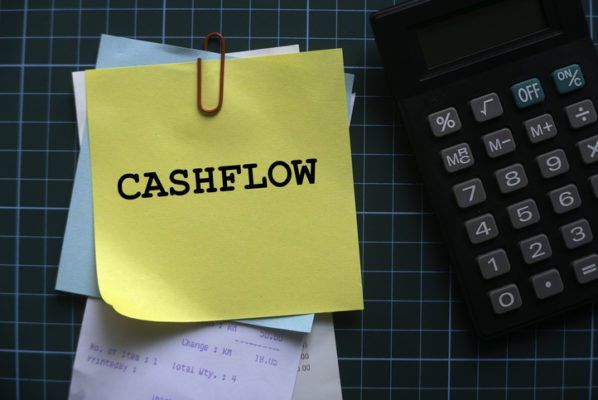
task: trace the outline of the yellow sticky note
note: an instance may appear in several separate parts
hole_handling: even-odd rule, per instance
[[[352,170],[341,50],[333,50],[226,61],[224,105],[215,117],[202,116],[196,108],[196,63],[93,70],[86,72],[94,213],[96,261],[100,293],[121,314],[138,319],[160,321],[209,321],[363,309],[363,304]],[[216,103],[219,61],[203,62],[204,100],[207,107]]]

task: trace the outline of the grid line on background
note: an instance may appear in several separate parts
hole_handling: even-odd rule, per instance
[[[83,298],[53,291],[78,152],[77,132],[70,72],[94,66],[100,34],[105,33],[176,45],[200,47],[205,34],[217,30],[227,37],[230,51],[295,44],[303,50],[343,47],[346,71],[355,74],[357,96],[351,132],[357,211],[366,312],[336,314],[335,323],[344,399],[458,399],[594,399],[595,395],[595,307],[591,304],[566,315],[490,342],[480,341],[471,330],[466,310],[449,269],[448,257],[439,236],[435,218],[428,207],[414,159],[404,133],[396,130],[396,118],[368,22],[369,13],[393,3],[385,0],[0,0],[0,397],[10,399],[66,399],[84,304]],[[583,0],[590,29],[593,36],[596,22],[593,0]]]

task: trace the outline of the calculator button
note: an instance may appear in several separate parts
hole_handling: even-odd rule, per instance
[[[580,67],[577,63],[566,67],[561,68],[553,72],[552,75],[558,93],[563,94],[569,93],[580,89],[584,87],[586,83],[584,76]]]
[[[453,192],[458,205],[461,208],[468,208],[484,202],[486,199],[486,193],[483,185],[480,179],[476,178],[453,186]]]
[[[585,218],[580,220],[564,226],[560,228],[561,233],[566,246],[569,249],[574,249],[589,243],[593,241],[593,235],[589,223]]]
[[[596,198],[598,198],[598,175],[595,175],[588,179],[592,188],[593,193]]]
[[[573,268],[575,272],[577,281],[581,284],[585,284],[598,279],[598,255],[594,254],[578,260],[577,260],[572,263]]]
[[[509,153],[515,151],[516,146],[510,129],[505,129],[507,128],[485,135],[482,138],[487,154],[491,158],[496,158]]]
[[[553,117],[549,114],[545,114],[526,121],[525,120],[524,124],[528,137],[531,143],[538,143],[549,139],[557,135],[557,128],[554,122]]]
[[[529,107],[544,101],[545,95],[541,84],[537,77],[529,80],[521,82],[512,86],[511,89],[517,107],[521,109]]]
[[[436,137],[441,137],[456,132],[460,130],[462,126],[457,110],[453,107],[428,115],[428,121],[433,134]]]
[[[577,146],[581,154],[582,160],[585,164],[591,164],[598,161],[598,136],[594,136],[584,140],[577,143]]]
[[[531,281],[537,298],[540,299],[545,299],[556,295],[563,292],[564,287],[559,273],[557,269],[552,269],[536,275],[531,277]]]
[[[484,279],[488,280],[506,274],[510,271],[510,264],[506,252],[502,249],[500,249],[477,257],[477,262],[481,273]]]
[[[590,100],[585,100],[566,107],[565,110],[569,120],[571,128],[578,129],[590,125],[594,123],[598,120],[598,116],[596,113],[593,102]]]
[[[455,146],[445,149],[441,151],[441,155],[445,168],[447,172],[452,173],[471,167],[474,163],[474,159],[469,146],[467,143],[462,143]]]
[[[470,101],[471,110],[472,110],[475,120],[480,123],[497,118],[503,115],[504,111],[499,97],[496,93],[492,93],[477,98]]]
[[[533,264],[539,262],[548,258],[552,256],[552,252],[550,244],[548,238],[545,234],[541,234],[522,241],[519,244],[522,255],[526,264]]]
[[[549,192],[549,195],[553,209],[556,214],[563,214],[567,212],[571,211],[580,207],[582,203],[578,190],[576,186],[571,184],[564,187],[553,190]]]
[[[532,199],[528,199],[523,201],[516,204],[512,205],[507,208],[508,214],[513,228],[517,229],[521,229],[539,222],[540,220],[540,215],[537,206],[536,202]]]
[[[495,172],[495,176],[501,193],[505,194],[513,192],[517,190],[525,188],[528,184],[528,180],[524,169],[521,164],[515,164],[508,167],[499,170]]]
[[[489,292],[488,294],[495,314],[503,314],[517,309],[522,306],[522,301],[519,292],[518,288],[514,283],[509,285],[505,286]]]
[[[541,155],[536,158],[542,177],[546,179],[552,178],[568,172],[570,168],[565,152],[560,149],[558,149]]]
[[[485,214],[480,217],[470,220],[465,223],[466,229],[471,243],[476,244],[482,243],[490,240],[498,236],[498,229],[494,217],[490,214]]]

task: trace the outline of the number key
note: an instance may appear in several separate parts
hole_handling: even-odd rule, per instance
[[[539,222],[540,220],[540,215],[536,203],[533,199],[528,199],[523,201],[516,204],[512,205],[507,208],[508,214],[513,228],[517,229],[521,229]]]
[[[466,208],[471,207],[484,202],[486,199],[486,193],[483,185],[480,179],[476,178],[453,186],[453,192],[458,205],[461,208]]]
[[[495,176],[501,193],[505,194],[513,192],[525,188],[528,184],[528,180],[524,168],[521,164],[515,164],[508,167],[499,170],[495,172]]]
[[[565,152],[562,149],[558,149],[551,152],[541,155],[536,158],[541,174],[543,178],[548,179],[568,172],[570,168]]]
[[[499,315],[512,311],[521,307],[522,306],[522,302],[520,294],[518,288],[515,284],[512,284],[499,288],[488,293],[494,312]]]
[[[486,214],[479,217],[470,220],[465,223],[466,229],[471,243],[476,244],[482,243],[490,240],[498,236],[498,229],[494,217],[490,214]]]
[[[519,244],[522,255],[526,264],[533,264],[539,262],[548,258],[552,256],[552,252],[550,244],[548,238],[545,234],[541,234],[522,241]]]
[[[477,262],[481,273],[484,279],[488,280],[506,274],[510,271],[510,264],[506,253],[504,249],[500,249],[489,253],[481,255],[477,258]]]
[[[560,228],[561,233],[566,247],[569,249],[574,249],[589,243],[593,241],[593,235],[589,223],[586,219],[582,219],[569,224],[564,226]]]
[[[558,214],[563,214],[578,208],[581,206],[581,199],[578,191],[576,186],[571,184],[561,188],[549,192],[549,196],[551,201],[554,212]]]

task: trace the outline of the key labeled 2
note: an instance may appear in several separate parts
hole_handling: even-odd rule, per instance
[[[541,234],[519,242],[519,245],[523,258],[526,264],[533,264],[542,261],[551,257],[552,255],[552,251],[550,243],[547,236],[545,234]]]

